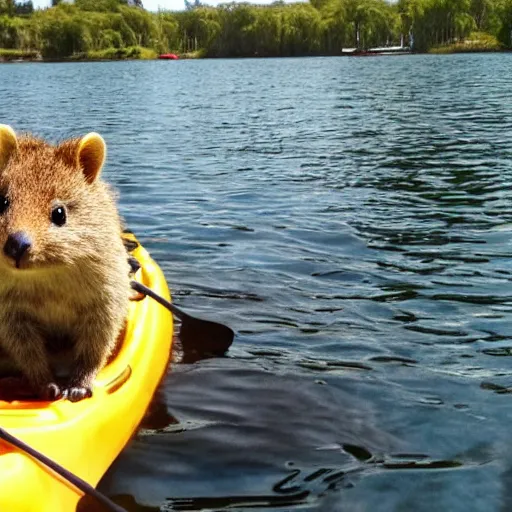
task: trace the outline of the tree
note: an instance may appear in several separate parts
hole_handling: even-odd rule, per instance
[[[25,2],[17,3],[15,5],[15,12],[16,16],[26,16],[30,15],[34,12],[34,8],[32,0],[26,0]]]
[[[14,0],[0,0],[0,15],[6,15],[12,17],[15,15],[16,11],[15,4]]]
[[[203,6],[200,0],[184,0],[185,8],[185,10],[189,11]]]

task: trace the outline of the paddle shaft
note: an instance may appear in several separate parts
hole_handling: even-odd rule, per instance
[[[184,312],[179,308],[159,295],[149,288],[139,282],[135,281],[131,281],[131,287],[135,290],[154,299],[157,302],[165,307],[169,310],[175,315],[180,318],[192,318],[188,314]]]

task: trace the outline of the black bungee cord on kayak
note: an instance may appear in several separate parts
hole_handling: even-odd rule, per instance
[[[87,495],[91,496],[103,504],[109,510],[113,512],[127,512],[127,510],[115,503],[102,493],[85,481],[70,471],[61,466],[54,461],[9,433],[0,427],[0,438],[42,463],[56,473]]]

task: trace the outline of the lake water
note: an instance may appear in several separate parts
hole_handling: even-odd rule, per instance
[[[46,64],[16,64],[0,66],[0,121],[54,140],[97,130],[106,138],[110,152],[105,177],[119,188],[121,210],[128,223],[163,268],[177,304],[193,314],[226,323],[238,332],[228,356],[182,364],[178,341],[173,363],[141,433],[127,446],[99,486],[129,511],[209,510],[402,511],[503,511],[512,509],[512,206],[512,54],[481,55]]]

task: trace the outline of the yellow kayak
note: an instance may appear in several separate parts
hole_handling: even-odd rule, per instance
[[[66,400],[52,402],[36,401],[0,401],[0,427],[50,458],[94,487],[135,432],[167,367],[172,342],[173,322],[171,313],[148,296],[131,302],[129,316],[119,351],[99,374],[94,385],[92,398],[73,403]],[[42,464],[0,439],[0,511],[13,512],[66,512],[75,510],[83,494]],[[169,301],[170,295],[163,273],[141,245],[131,252],[142,266],[133,277]],[[132,234],[124,234],[127,239],[136,241]]]

